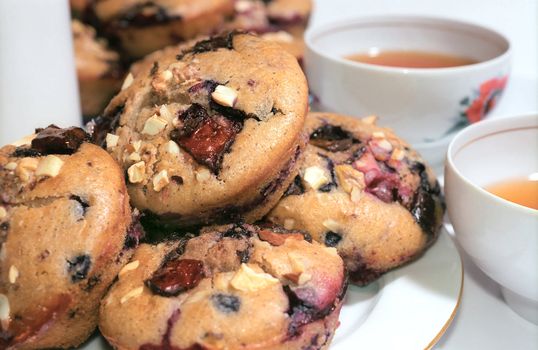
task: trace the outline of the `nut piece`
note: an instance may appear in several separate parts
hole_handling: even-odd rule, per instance
[[[403,159],[405,156],[405,152],[401,149],[394,149],[394,150],[391,155],[391,159],[399,161]]]
[[[246,0],[239,0],[235,2],[234,7],[235,11],[240,13],[249,11],[251,9],[255,6],[253,2]]]
[[[210,179],[210,172],[208,169],[204,168],[196,172],[196,180],[200,182],[202,182],[206,181]]]
[[[386,139],[381,139],[377,144],[380,148],[384,149],[384,150],[389,152],[392,151],[393,147],[391,143]]]
[[[17,268],[13,265],[11,265],[8,274],[9,282],[12,284],[14,284],[19,276],[19,272]]]
[[[145,164],[144,160],[134,164],[129,167],[127,172],[128,172],[129,181],[132,183],[139,183],[143,181],[145,176]]]
[[[337,176],[340,185],[344,191],[348,193],[352,193],[355,188],[360,192],[365,186],[365,181],[363,173],[355,169],[350,165],[345,164],[343,165],[337,165],[335,168],[335,172]]]
[[[27,157],[20,160],[17,166],[16,171],[17,176],[23,181],[28,181],[32,175],[32,173],[36,170],[39,163],[39,160],[36,158],[31,158]]]
[[[154,114],[153,116],[146,120],[142,133],[147,135],[154,136],[161,132],[167,125],[168,123],[165,119]]]
[[[144,287],[142,286],[132,290],[125,295],[120,299],[120,303],[122,304],[133,298],[140,296],[142,294]]]
[[[180,153],[180,149],[176,142],[175,142],[171,140],[167,142],[164,147],[164,151],[170,154],[175,155],[179,155]]]
[[[164,104],[159,108],[159,112],[160,116],[169,122],[170,122],[174,119],[174,115],[170,112],[169,108]]]
[[[167,170],[162,170],[153,177],[153,187],[154,191],[158,192],[162,190],[162,188],[163,188],[169,184],[169,180]]]
[[[262,272],[260,273],[255,271],[246,264],[242,263],[240,268],[235,274],[229,283],[233,286],[232,287],[238,290],[249,292],[260,290],[275,284],[279,283],[279,280],[275,278],[269,274]]]
[[[125,79],[122,85],[121,89],[122,91],[126,89],[131,86],[134,80],[133,76],[130,72]]]
[[[3,329],[5,330],[9,324],[10,318],[10,306],[9,301],[6,295],[2,294],[0,294],[0,320],[2,328]]]
[[[139,260],[136,260],[129,263],[122,268],[119,273],[119,276],[121,276],[130,271],[137,269],[139,266]]]
[[[266,40],[279,42],[284,43],[292,43],[294,39],[292,35],[287,32],[283,31],[280,31],[276,32],[271,32],[261,35],[262,38]]]
[[[7,215],[7,213],[6,209],[2,206],[0,206],[0,220],[4,219]]]
[[[109,133],[107,133],[106,138],[106,143],[107,149],[117,146],[119,138],[119,137],[120,136]]]
[[[361,119],[362,122],[366,124],[375,125],[377,122],[378,117],[375,115],[371,115],[366,117],[365,117]]]
[[[288,230],[292,230],[295,224],[295,220],[289,218],[284,220],[284,228]]]
[[[341,225],[336,221],[332,219],[328,219],[324,221],[323,221],[322,225],[329,230],[334,232],[338,232],[341,228]]]
[[[326,175],[325,171],[321,168],[316,166],[305,168],[305,172],[303,177],[306,182],[315,190],[330,182],[330,179]]]
[[[36,170],[36,176],[45,176],[54,177],[58,175],[64,163],[59,157],[53,155],[49,155],[40,160],[38,166]]]
[[[4,167],[4,169],[9,170],[11,171],[16,169],[18,165],[17,164],[16,162],[11,162],[7,163]]]
[[[130,154],[127,158],[129,161],[138,162],[141,160],[140,154],[138,152],[134,152]]]
[[[211,95],[212,99],[217,103],[223,106],[230,107],[234,107],[237,100],[237,92],[233,89],[223,85],[218,85],[214,91]]]
[[[376,131],[372,133],[372,137],[375,138],[385,138],[385,133],[381,131]]]

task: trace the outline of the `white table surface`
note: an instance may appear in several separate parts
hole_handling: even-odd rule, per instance
[[[503,33],[512,42],[513,56],[512,75],[504,97],[489,118],[506,117],[538,111],[538,1],[534,0],[316,0],[316,9],[311,20],[311,27],[326,23],[359,16],[387,14],[415,14],[440,16],[465,20],[488,26]],[[464,264],[464,287],[460,307],[454,321],[433,349],[454,350],[478,349],[501,350],[538,349],[538,326],[526,321],[511,310],[503,301],[499,286],[479,269],[458,245]],[[441,175],[443,169],[438,169]]]

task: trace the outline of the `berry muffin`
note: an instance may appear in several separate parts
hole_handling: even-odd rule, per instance
[[[77,20],[73,20],[72,23],[76,68],[79,87],[82,113],[86,120],[101,113],[114,95],[120,90],[123,75],[120,64],[120,58],[117,52],[110,50],[103,39],[97,39],[95,30],[91,27],[82,23]]]
[[[103,335],[114,348],[122,349],[327,349],[337,326],[346,286],[343,263],[335,249],[307,241],[302,233],[271,227],[260,228],[246,224],[223,226],[203,231],[200,236],[187,241],[171,241],[154,246],[145,244],[140,246],[132,260],[121,272],[118,280],[101,303],[99,327]]]
[[[142,0],[98,0],[93,3],[92,8],[93,14],[100,23],[104,31],[110,36],[116,39],[123,50],[130,58],[139,58],[149,53],[167,46],[202,35],[213,34],[223,23],[225,18],[233,13],[233,0],[154,0],[150,1]]]
[[[367,284],[385,272],[409,261],[420,255],[437,237],[444,210],[444,201],[433,173],[425,164],[423,159],[404,142],[387,129],[375,126],[375,117],[368,117],[361,120],[350,117],[325,113],[312,113],[307,118],[306,127],[310,140],[305,152],[305,161],[293,183],[279,203],[267,216],[270,221],[281,224],[290,229],[299,229],[308,231],[315,240],[330,247],[336,247],[345,262],[351,281],[359,285]]]
[[[272,0],[268,1],[254,0],[236,0],[234,4],[234,18],[225,26],[230,29],[240,29],[255,32],[259,34],[265,39],[279,43],[284,49],[293,55],[301,62],[303,58],[305,46],[303,38],[304,31],[308,23],[312,8],[312,4],[311,0]]]
[[[295,59],[275,44],[267,42],[253,35],[234,32],[201,41],[181,52],[168,49],[169,54],[151,55],[159,59],[151,64],[142,64],[135,75],[129,75],[120,94],[114,98],[102,118],[96,119],[93,135],[96,142],[103,144],[126,171],[129,194],[133,205],[146,213],[146,217],[158,217],[160,222],[179,227],[238,221],[254,222],[264,216],[282,195],[296,175],[301,154],[306,142],[302,129],[307,109],[307,88],[305,78]]]
[[[130,257],[139,237],[138,226],[131,225],[131,212],[122,172],[110,156],[100,148],[87,142],[88,135],[80,128],[59,129],[52,126],[37,132],[31,143],[18,146],[11,145],[0,148],[0,349],[68,348],[80,344],[91,334],[97,323],[99,302],[123,265]]]

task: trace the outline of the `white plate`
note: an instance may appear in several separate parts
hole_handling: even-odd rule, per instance
[[[383,350],[429,349],[436,343],[445,331],[454,317],[458,308],[463,287],[463,269],[460,256],[452,240],[443,228],[437,242],[418,260],[383,276],[379,281],[363,288],[350,286],[340,317],[341,324],[337,331],[330,350],[368,349],[372,350],[376,349]]]
[[[340,317],[341,324],[337,331],[330,350],[366,349],[371,350],[377,349],[398,350],[413,349],[429,349],[438,341],[454,317],[458,306],[463,286],[463,270],[460,255],[444,228],[436,243],[418,260],[383,276],[380,280],[362,288],[350,285]],[[95,336],[80,349],[87,350],[111,349],[101,337]]]

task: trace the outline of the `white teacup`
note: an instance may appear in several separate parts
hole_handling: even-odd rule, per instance
[[[361,17],[347,22],[340,22],[310,29],[305,36],[307,48],[305,56],[305,67],[311,91],[318,100],[318,108],[358,116],[374,114],[380,116],[380,124],[394,129],[398,135],[407,140],[431,162],[441,164],[448,144],[456,131],[471,123],[483,119],[500,97],[508,79],[510,59],[510,46],[508,40],[502,35],[484,27],[459,21],[438,18],[405,16]],[[396,68],[356,62],[343,58],[352,54],[365,53],[372,50],[423,51],[469,58],[479,63],[447,68]]]
[[[487,120],[467,128],[454,137],[449,147],[445,168],[445,193],[449,216],[455,230],[457,240],[474,261],[484,272],[501,285],[503,295],[508,305],[519,314],[534,323],[538,325],[538,210],[517,204],[493,195],[483,188],[502,181],[520,177],[538,177],[538,114],[524,116]]]

